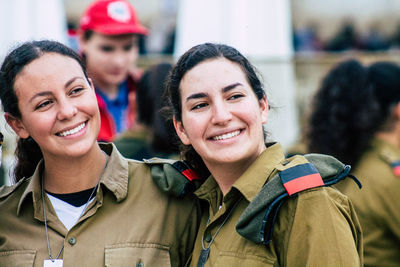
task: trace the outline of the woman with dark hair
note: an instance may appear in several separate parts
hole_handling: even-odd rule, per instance
[[[153,181],[181,177],[180,173],[163,161],[144,163],[128,160],[121,156],[112,144],[98,143],[97,139],[100,127],[100,115],[92,82],[88,77],[84,66],[75,52],[60,43],[45,40],[25,43],[15,49],[5,58],[0,71],[0,96],[7,122],[18,136],[17,163],[15,171],[16,184],[0,188],[0,266],[124,266],[128,265],[145,266],[183,266],[190,257],[198,226],[198,212],[196,201],[189,196],[181,199],[163,194]]]
[[[281,147],[278,143],[265,143],[263,124],[267,122],[269,106],[264,90],[255,69],[247,59],[235,49],[227,45],[206,43],[193,47],[181,56],[167,80],[166,95],[169,105],[167,109],[182,143],[183,157],[200,176],[208,178],[194,193],[203,203],[203,214],[192,258],[191,266],[362,266],[361,230],[349,199],[329,185],[347,177],[349,168],[332,157],[320,155],[297,156],[286,160]]]
[[[315,96],[306,139],[309,152],[325,153],[332,155],[353,166],[353,174],[360,179],[364,189],[359,190],[345,180],[337,185],[340,190],[350,197],[356,209],[363,231],[365,266],[398,266],[400,262],[400,232],[399,228],[400,218],[400,116],[400,68],[397,64],[388,62],[377,62],[365,67],[357,60],[349,60],[340,63],[327,74]]]

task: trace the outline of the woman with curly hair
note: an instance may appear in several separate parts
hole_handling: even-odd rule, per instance
[[[388,62],[377,62],[368,66],[364,66],[356,60],[348,60],[339,64],[330,71],[324,79],[320,88],[315,96],[307,134],[307,141],[308,151],[333,155],[342,161],[353,166],[353,173],[361,182],[363,186],[362,191],[345,181],[336,185],[340,190],[349,196],[354,204],[363,229],[364,238],[365,266],[397,266],[400,262],[400,227],[400,167],[400,68],[397,64]]]

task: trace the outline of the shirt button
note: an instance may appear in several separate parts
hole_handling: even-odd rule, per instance
[[[210,243],[212,239],[211,235],[209,233],[207,234],[206,235],[204,240],[208,243]]]
[[[76,243],[76,239],[74,237],[70,237],[72,238],[69,238],[68,243],[71,245],[75,245]]]

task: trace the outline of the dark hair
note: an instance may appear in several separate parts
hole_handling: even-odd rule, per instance
[[[168,107],[164,110],[167,112],[167,116],[171,119],[174,117],[177,121],[181,121],[181,97],[179,88],[182,79],[186,73],[197,65],[207,60],[219,58],[224,58],[239,65],[245,74],[257,98],[260,100],[265,96],[265,92],[255,67],[236,49],[227,45],[221,44],[205,43],[193,47],[186,52],[181,56],[172,70],[167,80],[165,96]],[[201,158],[197,153],[192,146],[185,146],[180,142],[183,157],[200,176],[208,176],[209,172]]]
[[[36,59],[47,53],[55,53],[72,58],[78,62],[82,69],[86,78],[88,79],[85,66],[80,59],[79,55],[75,53],[72,49],[58,42],[49,40],[43,40],[41,41],[36,41],[26,42],[20,45],[9,53],[5,58],[0,70],[0,97],[4,112],[8,113],[16,118],[21,119],[21,114],[18,105],[18,99],[15,91],[14,84],[17,76],[23,69],[27,65]],[[17,182],[24,177],[28,177],[32,175],[38,163],[43,157],[41,150],[37,143],[30,137],[26,139],[18,138],[17,147],[15,153],[17,161],[17,164],[14,171],[14,178]]]
[[[400,67],[390,62],[378,62],[366,67],[356,60],[347,60],[334,67],[325,77],[313,100],[313,110],[310,116],[308,129],[306,135],[306,140],[308,147],[308,151],[333,155],[347,164],[356,165],[362,154],[367,149],[372,138],[377,131],[382,131],[390,118],[393,105],[400,100]]]
[[[174,139],[175,131],[172,123],[168,123],[160,113],[160,111],[163,106],[162,96],[165,90],[165,82],[169,73],[172,68],[172,64],[168,63],[160,63],[151,67],[144,73],[137,86],[136,94],[138,113],[138,122],[142,123],[152,129],[153,133],[152,145],[153,151],[168,154],[178,153],[178,146],[170,141]]]

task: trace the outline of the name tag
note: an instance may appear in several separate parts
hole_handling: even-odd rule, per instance
[[[63,265],[63,260],[61,259],[56,259],[52,260],[49,259],[45,260],[44,261],[43,267],[62,267]]]

